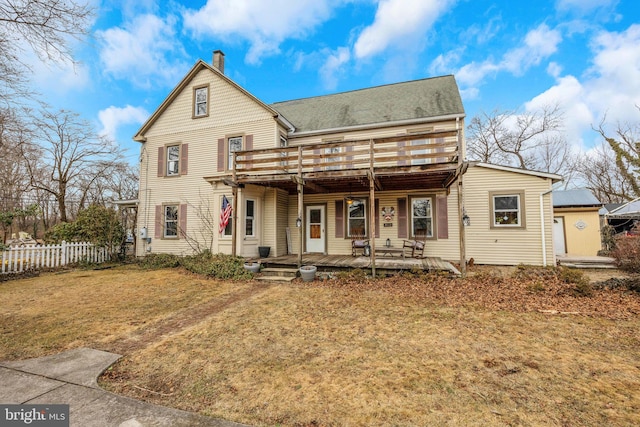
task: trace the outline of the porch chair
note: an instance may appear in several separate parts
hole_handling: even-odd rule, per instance
[[[364,256],[365,248],[368,244],[369,246],[369,239],[368,239],[363,235],[353,235],[351,236],[352,256],[354,256],[354,258],[357,254],[357,250],[362,250]]]
[[[422,258],[424,255],[424,251],[426,244],[426,234],[417,234],[414,240],[403,240],[403,252],[405,248],[412,250],[411,251],[411,257],[416,258]]]

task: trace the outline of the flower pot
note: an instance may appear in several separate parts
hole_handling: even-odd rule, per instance
[[[249,271],[253,273],[257,273],[260,271],[260,267],[261,267],[260,263],[254,262],[246,262],[248,263],[244,263],[244,268]]]
[[[304,282],[309,282],[314,280],[316,274],[317,268],[318,267],[310,265],[312,266],[303,266],[299,269],[301,277]]]
[[[270,251],[270,247],[266,246],[259,246],[258,249],[260,258],[267,258],[269,255]]]

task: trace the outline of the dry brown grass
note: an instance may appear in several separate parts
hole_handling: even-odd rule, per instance
[[[107,330],[124,321],[125,327],[102,342],[88,331],[74,340],[88,346],[98,341],[107,350],[141,329],[126,323],[148,316],[179,318],[188,314],[179,309],[189,306],[189,298],[197,294],[203,307],[225,298],[229,301],[195,320],[178,325],[173,333],[150,335],[144,346],[132,347],[124,359],[108,371],[102,382],[107,389],[154,402],[256,425],[326,426],[395,425],[462,425],[591,426],[640,424],[640,296],[616,291],[599,291],[591,298],[577,297],[556,288],[556,283],[545,283],[543,289],[525,284],[485,277],[480,280],[456,281],[440,278],[398,278],[372,283],[320,281],[312,284],[276,285],[266,289],[256,284],[211,285],[209,293],[185,291],[185,298],[153,307],[152,301],[168,297],[161,289],[151,289],[141,301],[149,301],[149,306],[133,315],[114,314],[100,321],[85,321],[89,329]],[[131,281],[148,282],[147,274],[172,284],[181,280],[201,282],[197,288],[206,289],[209,282],[173,271],[150,273],[117,269],[110,274],[127,276]],[[24,302],[51,304],[50,296],[28,293],[12,294],[14,307],[14,317],[24,310]],[[61,295],[55,304],[64,303],[63,294],[90,293],[103,286],[85,287],[55,286]],[[101,296],[113,312],[128,306],[114,302],[116,292],[106,292]],[[558,315],[537,312],[548,308],[582,314]],[[21,338],[3,319],[3,333],[12,332],[12,341]],[[36,278],[9,285],[35,287]],[[4,300],[10,290],[2,283],[0,297]],[[50,350],[68,347],[52,334],[59,344]],[[87,276],[93,282],[92,273],[67,273]],[[39,315],[48,317],[44,308]]]
[[[114,343],[119,343],[136,332],[152,326],[180,311],[190,311],[195,306],[244,288],[249,288],[249,284],[227,283],[203,279],[189,275],[177,270],[144,271],[133,266],[96,271],[66,271],[59,273],[48,273],[22,280],[13,280],[0,283],[0,360],[19,359],[39,356],[81,346],[114,350]]]

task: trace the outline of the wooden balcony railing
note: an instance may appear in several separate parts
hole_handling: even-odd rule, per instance
[[[311,172],[339,173],[350,170],[365,170],[441,164],[457,164],[461,145],[460,130],[447,130],[412,134],[391,137],[321,143],[278,148],[239,151],[234,153],[234,175],[239,177],[253,175],[305,174]]]

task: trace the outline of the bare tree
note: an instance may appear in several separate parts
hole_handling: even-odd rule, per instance
[[[612,151],[615,159],[615,166],[619,175],[623,178],[625,186],[630,189],[619,195],[626,200],[631,200],[636,197],[640,196],[640,122],[632,123],[618,123],[613,132],[614,137],[604,129],[606,117],[600,123],[597,131],[608,144]],[[640,112],[640,107],[636,107]]]
[[[600,146],[588,153],[583,155],[580,162],[581,166],[578,172],[579,178],[586,183],[586,187],[591,190],[597,199],[604,203],[620,203],[632,199],[632,189],[625,178],[616,165],[616,161],[615,154],[608,144],[604,143]]]
[[[482,112],[480,115],[473,117],[467,129],[468,153],[471,159],[492,163],[514,166],[522,169],[535,170],[554,173],[564,173],[569,171],[565,169],[573,156],[570,146],[561,134],[563,119],[563,114],[558,105],[544,107],[540,110],[528,113],[520,114],[515,111],[499,111],[495,110],[491,113]]]
[[[29,174],[31,188],[51,194],[56,199],[60,216],[60,221],[64,222],[68,221],[70,200],[80,201],[88,185],[109,174],[121,158],[121,151],[110,141],[97,135],[91,124],[80,118],[78,114],[63,110],[51,112],[45,109],[33,116],[34,140],[21,145],[23,155]],[[37,148],[41,152],[37,155],[33,155]]]
[[[7,103],[13,98],[24,95],[28,92],[26,88],[26,74],[29,70],[27,63],[23,60],[25,52],[30,49],[40,60],[58,62],[73,60],[69,43],[71,38],[80,39],[88,35],[90,22],[93,15],[93,10],[88,3],[84,4],[73,0],[0,0],[0,83],[0,99]]]

